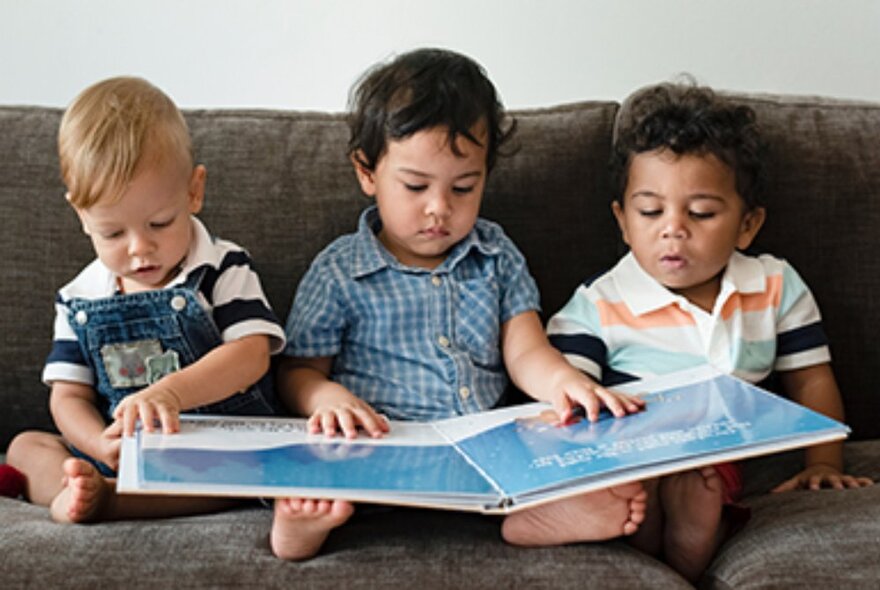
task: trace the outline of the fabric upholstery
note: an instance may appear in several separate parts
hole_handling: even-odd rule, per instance
[[[0,499],[0,568],[3,587],[294,587],[553,588],[687,588],[687,584],[669,568],[618,541],[543,549],[518,549],[500,541],[499,520],[478,515],[407,509],[362,509],[353,521],[331,534],[323,554],[306,563],[284,563],[271,556],[267,538],[272,512],[256,505],[212,516],[71,526],[51,524],[46,509],[12,499]],[[768,219],[756,246],[789,260],[811,286],[822,311],[855,442],[848,443],[848,461],[862,474],[880,478],[880,398],[872,387],[880,351],[872,339],[879,319],[880,235],[880,106],[806,97],[739,96],[755,108],[769,142]],[[345,152],[347,130],[343,115],[289,111],[195,110],[187,112],[197,158],[209,170],[203,220],[214,233],[245,246],[252,255],[276,314],[285,318],[298,282],[314,255],[337,235],[354,230],[360,210],[370,202],[361,195]],[[64,197],[55,148],[59,109],[0,106],[0,253],[0,407],[0,451],[24,428],[51,429],[40,371],[50,344],[54,292],[93,257],[90,247]],[[581,281],[610,267],[624,251],[609,207],[612,195],[607,166],[616,103],[585,102],[516,112],[519,128],[511,155],[500,158],[487,187],[483,215],[501,223],[526,256],[541,291],[545,318],[560,308]],[[789,588],[817,585],[874,589],[880,576],[880,486],[860,491],[772,494],[766,491],[798,470],[799,452],[749,461],[746,467],[746,493],[754,517],[721,551],[701,584],[710,588]]]

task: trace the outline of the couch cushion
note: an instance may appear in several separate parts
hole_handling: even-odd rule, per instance
[[[0,521],[4,530],[0,540],[5,588],[42,587],[46,588],[67,587],[74,576],[74,587],[214,588],[225,587],[293,588],[603,588],[652,588],[685,589],[690,587],[670,569],[618,542],[539,549],[517,548],[501,543],[497,519],[469,514],[400,509],[368,509],[331,534],[320,556],[303,563],[284,562],[273,557],[268,545],[271,510],[252,508],[199,517],[86,525],[61,525],[50,523],[46,509],[0,497]]]
[[[726,543],[705,575],[702,586],[710,588],[745,590],[751,589],[819,587],[876,589],[880,577],[880,485],[854,490],[795,491],[778,494],[763,493],[800,470],[801,453],[787,453],[749,462],[744,472],[747,488],[751,494],[746,503],[752,507],[752,518],[741,531]],[[880,440],[846,444],[847,469],[850,473],[871,477],[880,482]]]

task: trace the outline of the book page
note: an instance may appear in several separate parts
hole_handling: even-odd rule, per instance
[[[445,421],[437,424],[503,491],[506,497],[518,500],[568,494],[565,489],[596,489],[656,474],[673,472],[726,460],[843,438],[848,431],[844,425],[738,379],[722,374],[690,371],[683,374],[679,386],[668,376],[659,381],[663,388],[658,390],[649,380],[631,386],[633,391],[643,391],[647,406],[644,412],[616,419],[606,411],[595,424],[584,420],[568,425],[558,425],[555,414],[548,405],[536,404],[503,410],[504,420],[495,414],[482,431],[479,427],[480,416]]]
[[[497,501],[497,493],[430,424],[391,422],[391,433],[378,439],[361,436],[355,439],[308,434],[303,419],[254,418],[190,415],[181,415],[181,432],[171,435],[139,431],[136,439],[126,440],[128,451],[123,454],[126,460],[137,464],[133,482],[130,475],[119,483],[120,491],[153,491],[180,494],[211,494],[249,496],[300,496],[338,498],[382,502],[419,503],[424,495],[436,503],[442,495],[450,503],[467,502],[472,510]]]

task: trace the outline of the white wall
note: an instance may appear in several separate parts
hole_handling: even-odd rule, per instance
[[[508,107],[538,106],[584,99],[621,99],[635,88],[688,71],[704,83],[731,90],[814,94],[880,101],[880,0],[439,0],[424,2],[417,0],[145,0],[0,0],[0,104],[66,105],[84,86],[110,75],[133,74],[145,76],[167,91],[183,107],[272,107],[342,111],[350,85],[367,66],[392,54],[425,44],[443,46],[469,54],[486,67]]]

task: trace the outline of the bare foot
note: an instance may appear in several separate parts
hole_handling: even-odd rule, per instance
[[[84,460],[76,458],[70,458],[64,461],[62,467],[64,474],[64,487],[50,503],[50,513],[55,522],[70,523],[82,523],[96,520],[102,507],[113,493],[112,485],[102,476],[92,464]]]
[[[659,493],[666,515],[666,522],[663,538],[665,561],[690,582],[696,582],[712,559],[723,535],[722,525],[723,485],[721,478],[712,466],[666,477],[661,480]]]
[[[275,501],[274,518],[270,538],[272,550],[277,557],[287,560],[302,560],[310,558],[317,554],[330,531],[344,523],[353,514],[354,508],[350,502],[338,500],[318,500],[294,498],[280,498]]]
[[[637,482],[581,495],[521,511],[505,518],[502,527],[502,536],[508,543],[524,546],[549,546],[575,542],[604,540],[634,533],[645,517],[646,495],[641,483]]]

